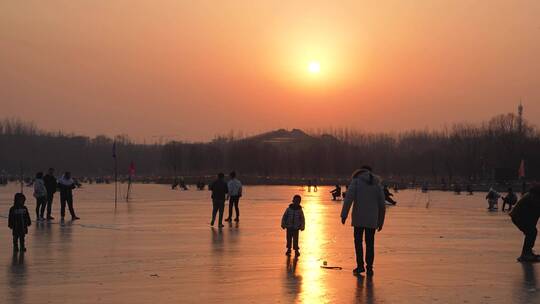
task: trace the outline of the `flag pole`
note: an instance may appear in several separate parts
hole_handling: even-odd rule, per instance
[[[21,189],[20,193],[24,193],[24,178],[23,165],[21,160],[20,165],[20,185]]]
[[[118,172],[117,159],[115,156],[115,210],[117,206],[118,186]]]
[[[116,139],[113,143],[113,155],[112,155],[114,159],[114,170],[115,188],[115,210],[117,206],[117,202],[118,196],[117,198],[118,188],[117,182],[118,172],[116,146]]]

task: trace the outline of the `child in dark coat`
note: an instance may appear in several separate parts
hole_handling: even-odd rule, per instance
[[[16,193],[14,199],[14,205],[10,208],[9,212],[8,225],[12,230],[14,251],[19,251],[18,243],[20,243],[20,251],[26,251],[25,244],[25,236],[28,232],[28,226],[32,225],[28,210],[24,205],[26,199],[23,193]]]
[[[295,255],[298,256],[300,255],[298,243],[299,241],[299,230],[305,230],[305,220],[302,208],[300,204],[301,200],[301,195],[295,195],[292,202],[289,206],[285,211],[282,218],[281,227],[287,230],[286,236],[287,244],[287,250],[286,255],[290,257],[291,251],[291,244],[295,251]]]

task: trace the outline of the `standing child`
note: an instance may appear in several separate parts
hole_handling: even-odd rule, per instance
[[[9,209],[8,227],[12,229],[14,252],[19,251],[18,243],[20,243],[20,251],[26,251],[25,244],[25,235],[29,232],[27,227],[31,225],[31,221],[28,210],[24,205],[26,199],[23,193],[16,193],[14,199],[14,205]]]
[[[285,211],[282,218],[281,227],[287,230],[286,236],[287,244],[287,250],[286,255],[290,257],[291,251],[291,244],[295,252],[295,256],[300,256],[299,247],[298,245],[299,241],[299,230],[305,230],[305,220],[301,204],[301,195],[295,195],[292,202],[289,206]]]

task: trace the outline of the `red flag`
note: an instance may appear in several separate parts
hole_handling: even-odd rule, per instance
[[[521,160],[520,166],[518,172],[518,177],[520,178],[524,178],[525,176],[525,165],[524,160]]]
[[[131,161],[129,168],[129,174],[130,176],[134,176],[135,174],[135,165],[133,161]]]

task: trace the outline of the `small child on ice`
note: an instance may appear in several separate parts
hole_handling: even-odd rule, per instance
[[[287,244],[287,250],[286,255],[290,257],[291,251],[291,244],[295,252],[295,257],[300,255],[298,243],[299,243],[299,230],[304,230],[305,226],[305,220],[301,204],[300,206],[301,199],[301,195],[295,195],[292,202],[289,206],[285,211],[282,218],[281,227],[287,230],[286,236]]]
[[[31,221],[28,210],[24,205],[26,198],[23,193],[16,193],[14,199],[14,205],[10,208],[9,212],[8,225],[11,230],[12,228],[13,242],[13,251],[26,251],[25,244],[25,236],[28,232],[28,228],[31,224]],[[18,243],[20,243],[20,250],[18,244]]]

